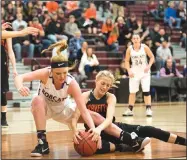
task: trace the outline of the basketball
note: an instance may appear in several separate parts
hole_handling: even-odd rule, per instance
[[[88,138],[88,137],[90,134],[90,133],[83,131],[84,132],[79,132],[79,134],[82,138],[82,140],[79,140],[78,138],[79,144],[74,144],[74,147],[77,153],[78,153],[82,156],[90,156],[94,154],[96,152],[97,148],[97,143],[91,140],[92,137]]]

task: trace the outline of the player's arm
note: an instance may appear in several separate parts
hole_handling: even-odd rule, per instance
[[[155,60],[154,56],[152,52],[149,47],[145,45],[144,49],[149,58],[150,58],[148,66],[149,66],[150,69]]]
[[[26,27],[26,28],[20,31],[9,31],[3,30],[2,33],[2,39],[12,38],[16,37],[20,37],[30,34],[37,35],[39,31],[37,28],[31,27]]]
[[[129,47],[126,51],[125,60],[125,67],[129,73],[130,67],[130,49]]]
[[[6,39],[8,50],[8,55],[12,65],[14,77],[17,76],[16,63],[15,56],[12,46],[12,38],[7,38],[9,39]]]
[[[125,59],[125,67],[127,71],[130,78],[134,77],[134,74],[131,72],[130,67],[130,48],[128,48],[126,52]]]
[[[74,99],[81,114],[81,115],[85,122],[89,127],[90,128],[95,128],[95,126],[90,114],[86,107],[82,94],[80,88],[78,84],[75,80],[72,80],[72,81],[69,86],[68,90],[68,94],[72,95],[72,96]]]
[[[107,104],[108,104],[106,117],[105,120],[96,128],[100,128],[101,131],[108,127],[111,123],[112,124],[113,117],[115,112],[116,98],[113,94],[109,93],[108,94]]]
[[[43,82],[45,85],[48,76],[49,74],[48,68],[42,68],[44,69],[39,69],[35,71],[31,72],[16,76],[14,80],[15,85],[19,92],[22,96],[28,96],[30,91],[29,91],[28,87],[26,87],[22,84],[25,82],[30,82],[34,80],[39,80]]]

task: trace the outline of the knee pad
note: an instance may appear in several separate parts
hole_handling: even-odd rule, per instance
[[[1,106],[6,106],[7,104],[6,92],[1,92]]]
[[[149,96],[150,94],[150,92],[143,92],[144,97],[145,96]]]

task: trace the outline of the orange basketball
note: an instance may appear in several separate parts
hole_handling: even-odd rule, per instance
[[[79,134],[82,138],[82,140],[79,140],[78,138],[79,144],[74,144],[74,147],[77,153],[78,153],[82,156],[90,156],[94,154],[96,152],[97,148],[97,143],[91,140],[92,137],[88,138],[88,137],[90,134],[90,133],[83,131],[84,132],[79,132]]]

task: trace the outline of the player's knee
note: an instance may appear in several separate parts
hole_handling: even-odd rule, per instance
[[[149,96],[150,94],[150,92],[143,92],[144,97],[145,96]]]
[[[98,113],[94,112],[90,112],[92,118],[95,124],[98,125],[104,121],[104,118]]]
[[[32,111],[39,110],[44,107],[45,102],[43,98],[41,96],[37,96],[33,98],[31,106],[32,106]]]

